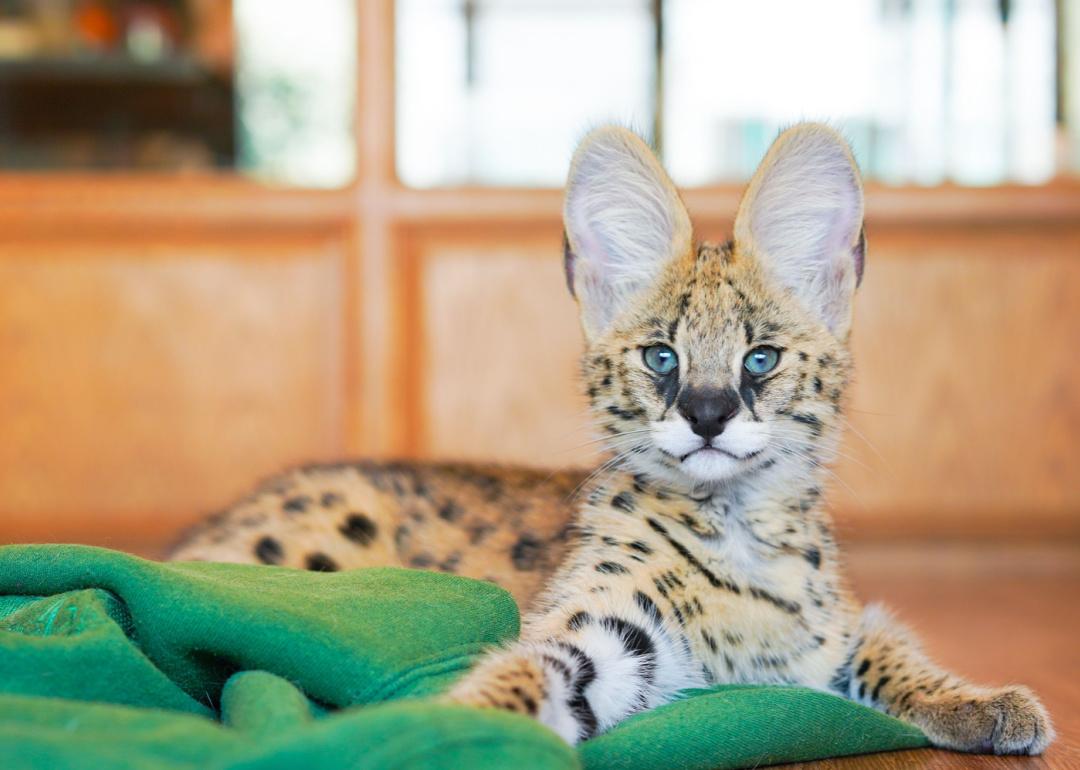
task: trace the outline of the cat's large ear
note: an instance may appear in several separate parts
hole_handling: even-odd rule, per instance
[[[772,145],[747,188],[735,219],[734,236],[740,251],[752,253],[775,279],[792,291],[805,306],[817,315],[837,337],[845,338],[850,328],[852,296],[862,276],[865,246],[863,235],[863,196],[860,176],[848,145],[837,132],[822,124],[804,123],[785,130]]]
[[[580,303],[583,328],[589,338],[602,333],[635,295],[652,283],[668,259],[689,250],[693,239],[689,217],[676,189],[647,145],[633,133],[620,127],[604,127],[590,132],[577,148],[571,165],[564,206],[566,275],[571,290]]]

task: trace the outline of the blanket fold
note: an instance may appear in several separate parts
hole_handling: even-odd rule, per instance
[[[833,696],[797,688],[733,687],[690,693],[674,703],[636,717],[573,751],[539,723],[513,714],[443,705],[427,697],[444,691],[488,647],[515,638],[520,622],[511,596],[490,583],[423,571],[381,568],[340,573],[316,573],[272,567],[199,563],[156,563],[117,552],[81,546],[10,546],[0,548],[0,754],[5,769],[81,768],[173,770],[184,768],[337,770],[341,768],[636,768],[734,768],[927,745],[924,737],[911,726]]]

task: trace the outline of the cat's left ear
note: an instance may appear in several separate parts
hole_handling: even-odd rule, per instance
[[[804,123],[784,131],[772,145],[747,188],[735,219],[734,237],[741,251],[753,254],[773,277],[785,286],[839,338],[846,338],[850,327],[853,294],[862,277],[865,247],[863,232],[864,205],[860,175],[848,145],[836,131],[822,124]]]

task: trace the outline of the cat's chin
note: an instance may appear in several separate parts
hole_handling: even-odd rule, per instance
[[[746,470],[747,464],[746,460],[736,458],[725,452],[710,448],[706,448],[695,451],[680,460],[680,469],[692,480],[696,482],[712,483],[726,481],[738,475]]]

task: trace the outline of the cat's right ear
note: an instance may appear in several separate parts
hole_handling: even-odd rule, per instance
[[[591,339],[604,332],[635,295],[652,284],[667,260],[692,248],[692,234],[689,216],[673,184],[647,145],[631,131],[611,126],[593,130],[578,146],[571,165],[564,206],[566,276],[570,289],[580,304],[582,323],[586,336]]]

